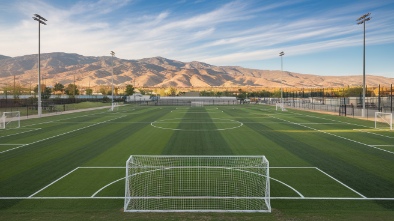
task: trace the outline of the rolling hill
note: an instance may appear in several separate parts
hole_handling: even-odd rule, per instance
[[[183,62],[160,57],[156,57],[133,60],[120,59],[115,57],[113,61],[114,65],[114,85],[133,84],[138,87],[207,87],[213,86],[230,87],[250,86],[265,87],[280,87],[282,82],[284,87],[310,88],[354,86],[362,86],[362,76],[322,76],[274,70],[264,70],[250,69],[237,66],[216,66],[197,61]],[[98,57],[86,56],[70,53],[57,52],[41,54],[41,72],[44,84],[50,86],[58,82],[65,85],[74,82],[74,77],[77,85],[86,86],[110,85],[112,81],[112,57],[108,56]],[[0,77],[3,82],[12,82],[15,74],[15,79],[23,85],[31,84],[35,85],[37,80],[37,55],[27,55],[16,57],[0,56]],[[367,75],[367,85],[374,86],[381,84],[394,84],[394,78]]]

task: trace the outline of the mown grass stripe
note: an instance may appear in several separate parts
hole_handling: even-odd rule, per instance
[[[204,108],[199,108],[199,113],[195,113],[196,111],[192,108],[187,112],[183,115],[183,119],[193,119],[194,121],[198,121],[207,122],[204,125],[200,124],[179,124],[178,129],[181,129],[174,132],[165,148],[163,149],[162,154],[167,155],[234,155],[231,149],[223,138],[209,115]]]

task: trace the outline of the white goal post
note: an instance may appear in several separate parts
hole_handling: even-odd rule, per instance
[[[20,128],[20,111],[12,111],[10,112],[3,112],[0,121],[0,129],[11,128]]]
[[[119,104],[117,102],[113,102],[112,104],[111,102],[111,109],[110,107],[109,111],[118,111]]]
[[[390,128],[390,130],[392,130],[393,124],[392,113],[376,112],[375,113],[375,128]]]
[[[126,167],[125,197],[124,208],[124,212],[271,212],[270,197],[269,163],[265,156],[197,156],[133,155],[127,160]]]
[[[204,102],[202,101],[192,101],[191,103],[191,107],[203,107],[204,106]]]
[[[284,107],[284,103],[276,103],[276,112],[279,108],[281,111],[286,111],[286,109]]]

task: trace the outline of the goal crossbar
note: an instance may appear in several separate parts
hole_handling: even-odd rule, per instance
[[[191,103],[191,107],[203,107],[204,106],[204,102],[202,101],[192,101]]]
[[[382,124],[388,126],[392,131],[393,124],[392,113],[376,112],[375,113],[375,128],[380,128]]]
[[[276,103],[276,111],[278,111],[278,109],[282,111],[287,111],[284,106],[284,103]]]
[[[11,128],[20,128],[20,111],[12,111],[10,112],[3,112],[0,119],[0,129]]]
[[[263,156],[168,156],[136,155],[129,158],[126,164],[126,178],[124,211],[127,212],[270,212],[271,208],[270,204],[269,167],[268,160]]]

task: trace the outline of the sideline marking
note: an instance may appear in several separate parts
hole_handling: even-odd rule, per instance
[[[357,141],[347,138],[331,133],[324,131],[313,128],[302,124],[293,122],[276,117],[271,116],[273,117],[272,118],[287,122],[292,123],[290,124],[298,125],[302,127],[303,127],[319,132],[329,135],[333,136],[346,140],[356,143],[372,148],[382,151],[392,154],[394,154],[394,152],[379,148],[375,146],[366,144],[361,142]],[[350,124],[349,122],[348,124]],[[358,126],[360,126],[359,124]]]
[[[0,146],[14,145],[18,145],[16,146],[21,145],[26,145],[24,144],[0,144]],[[0,151],[0,153],[1,153],[1,152]]]
[[[33,131],[39,130],[43,128],[32,128],[29,130],[18,133],[12,134],[1,136],[0,137],[1,138],[12,136],[26,133]],[[27,128],[23,128],[21,129],[25,129]]]
[[[373,146],[386,146],[391,147],[389,146],[394,146],[394,145],[370,145]]]
[[[384,137],[387,138],[393,139],[394,137],[382,135],[383,134],[379,134],[367,131],[360,129],[353,129],[353,130],[366,133],[371,134],[378,136]]]
[[[105,123],[109,121],[110,121],[125,117],[126,115],[115,118],[107,120],[102,122],[100,122],[86,126],[87,127],[84,127],[69,131],[49,137],[40,140],[34,141],[34,142],[23,145],[10,149],[0,152],[0,154],[23,147],[33,144],[48,140],[53,138],[57,137],[71,133],[94,126]]]

